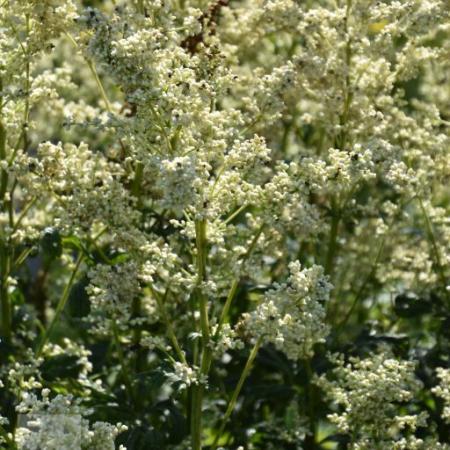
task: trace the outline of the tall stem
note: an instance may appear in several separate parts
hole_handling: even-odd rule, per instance
[[[53,317],[51,322],[45,331],[43,335],[40,340],[35,353],[37,358],[41,355],[46,343],[47,343],[60,316],[66,305],[70,292],[75,280],[75,278],[84,256],[82,252],[80,252],[71,275],[68,283],[65,287],[61,297],[58,303]]]
[[[11,337],[11,309],[10,300],[7,287],[7,279],[9,271],[10,259],[6,236],[2,229],[2,234],[0,238],[0,289],[1,311],[1,333],[4,339],[8,342]],[[6,160],[6,138],[7,140],[6,129],[3,124],[2,115],[3,98],[0,98],[0,160]],[[0,193],[1,210],[4,211],[6,206],[4,200],[8,179],[8,173],[3,169],[1,170]],[[3,83],[0,77],[0,92],[3,91]]]
[[[223,433],[226,425],[235,407],[238,398],[244,383],[250,373],[254,360],[256,357],[261,344],[262,339],[259,338],[250,353],[244,368],[239,379],[228,404],[225,414],[222,419],[218,432],[216,435],[210,450],[216,450],[219,440]]]
[[[27,54],[25,74],[26,75],[25,88],[25,95],[26,93],[25,102],[24,118],[23,129],[23,145],[24,151],[27,151],[28,145],[29,144],[28,139],[28,126],[30,110],[30,104],[29,100],[30,92],[30,68],[29,45],[28,38],[30,31],[30,18],[29,14],[26,14],[26,21],[27,43],[27,48],[26,46]]]
[[[332,218],[328,246],[327,254],[324,269],[326,274],[331,274],[333,270],[334,262],[338,247],[338,241],[337,243],[339,227],[340,219],[340,211],[339,213],[335,200],[332,203]]]
[[[166,292],[162,298],[160,294],[151,287],[151,290],[156,301],[164,322],[166,326],[169,337],[176,353],[178,357],[181,362],[186,364],[187,362],[184,354],[177,338],[168,314],[167,310],[165,306],[165,302],[170,288],[167,288]]]
[[[431,244],[432,252],[434,253],[435,263],[437,267],[440,280],[442,284],[444,294],[448,297],[447,290],[447,284],[448,284],[443,265],[438,245],[435,234],[433,230],[433,226],[425,207],[421,198],[419,198],[419,203],[420,207],[425,219],[426,230],[428,235],[429,240]]]
[[[200,371],[201,375],[206,378],[210,370],[212,359],[212,350],[210,344],[211,339],[207,307],[207,300],[202,291],[200,284],[205,280],[206,262],[206,223],[200,220],[196,225],[197,267],[198,276],[197,285],[200,313],[200,319],[202,335],[202,355]],[[204,389],[204,385],[194,385],[192,388],[191,429],[192,443],[193,450],[201,450],[201,412]],[[233,281],[220,317],[215,336],[218,336],[225,322],[232,302],[235,296],[239,282],[239,277],[236,277]],[[243,256],[241,262],[244,263],[250,256],[264,228],[263,222],[252,240],[247,251]],[[250,362],[248,361],[243,373],[244,377],[238,386],[236,396],[237,397],[250,368],[252,362],[257,353],[257,347],[251,355]],[[233,405],[229,414],[231,414]]]
[[[6,342],[9,342],[11,338],[12,329],[12,319],[10,299],[8,294],[7,279],[7,275],[9,271],[10,260],[7,247],[4,242],[0,242],[0,286],[1,308],[1,333]]]
[[[306,362],[306,370],[308,378],[307,398],[309,418],[309,434],[306,435],[305,441],[305,445],[307,449],[314,450],[316,447],[317,421],[316,416],[316,388],[312,381],[314,375],[311,364],[309,358]]]
[[[229,292],[226,299],[224,306],[222,310],[217,329],[215,335],[218,336],[224,324],[226,319],[233,300],[237,291],[238,286],[239,284],[240,278],[238,275],[233,281]],[[243,264],[247,261],[256,245],[261,235],[265,225],[263,222],[252,240],[249,247],[246,252],[242,257],[241,264]]]
[[[2,113],[3,105],[3,99],[1,96],[0,101],[0,160],[4,161],[7,157],[6,156],[6,144],[7,136],[6,129],[3,123]],[[2,210],[4,207],[3,203],[7,187],[8,179],[8,174],[6,170],[2,168],[1,172],[0,191],[0,202],[2,202]],[[3,83],[0,77],[0,91],[4,90],[3,89]]]
[[[135,400],[134,395],[133,388],[130,375],[128,370],[128,366],[125,357],[122,347],[118,330],[114,318],[111,323],[114,340],[121,368],[122,375],[124,380],[125,386],[130,404],[135,404]]]
[[[348,123],[350,108],[353,98],[353,93],[351,89],[350,68],[351,64],[352,52],[351,39],[348,35],[350,14],[352,5],[352,0],[346,0],[346,13],[344,25],[347,40],[345,50],[345,61],[346,73],[344,83],[344,102],[342,114],[340,114],[339,120],[341,128],[340,135],[336,137],[335,142],[336,147],[341,150],[345,150],[347,145],[348,137]],[[339,225],[341,217],[339,208],[337,207],[335,199],[332,200],[332,218],[328,250],[325,266],[325,272],[330,275],[333,270],[333,265],[338,246],[337,244]]]
[[[200,375],[208,375],[212,357],[212,351],[210,345],[210,331],[207,304],[207,299],[203,291],[202,285],[206,278],[207,241],[206,238],[206,221],[203,219],[196,222],[195,226],[196,230],[197,268],[197,284],[196,291],[200,313],[200,325],[202,337],[202,355],[200,371]],[[191,440],[193,450],[201,450],[201,434],[202,428],[201,421],[204,387],[203,383],[192,386],[191,423]]]

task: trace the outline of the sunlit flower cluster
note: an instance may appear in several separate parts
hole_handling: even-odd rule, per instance
[[[74,449],[154,448],[164,450],[317,448],[341,445],[354,450],[439,450],[447,448],[450,407],[448,356],[450,349],[450,200],[448,189],[450,178],[450,15],[447,0],[89,0],[0,0],[0,446],[10,449]],[[19,422],[20,415],[30,416],[29,424]]]

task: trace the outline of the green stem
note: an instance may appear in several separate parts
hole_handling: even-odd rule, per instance
[[[26,93],[25,102],[24,120],[23,129],[23,148],[26,153],[28,146],[28,127],[30,108],[29,96],[30,94],[30,60],[28,39],[30,31],[30,18],[29,14],[26,14],[26,21],[27,43],[27,49],[26,72],[26,80],[25,95]]]
[[[0,242],[0,285],[1,307],[1,333],[6,342],[9,342],[11,339],[12,329],[12,317],[10,300],[8,292],[7,279],[9,271],[10,260],[7,247],[4,242]]]
[[[111,115],[113,112],[112,107],[102,82],[99,76],[94,63],[90,58],[84,57],[85,60],[95,80],[101,96],[105,104],[107,110]],[[78,45],[74,38],[66,31],[63,31],[73,45],[78,51],[80,50]],[[122,151],[122,156],[125,157],[126,151],[125,145],[121,139],[119,139],[119,143]]]
[[[93,61],[85,57],[85,60],[95,80],[101,96],[105,104],[106,109],[110,113],[112,113],[112,109],[111,104],[109,100],[103,85],[101,81]],[[65,34],[76,49],[79,50],[79,46],[73,37],[69,33],[65,31]]]
[[[238,398],[244,383],[250,373],[252,366],[262,342],[262,338],[259,338],[250,353],[244,368],[239,379],[237,384],[233,392],[229,402],[225,413],[223,417],[218,431],[216,435],[210,450],[216,450],[219,441],[224,431],[226,425],[235,407]]]
[[[361,299],[365,291],[370,280],[374,275],[378,266],[383,250],[384,246],[384,238],[380,244],[377,252],[376,257],[372,265],[370,272],[364,280],[356,294],[352,304],[350,308],[342,321],[338,324],[336,328],[336,333],[346,324],[353,312],[358,303]]]
[[[210,330],[207,306],[207,299],[203,291],[202,285],[206,278],[207,241],[206,238],[206,220],[199,220],[195,222],[196,234],[197,262],[197,286],[196,291],[199,302],[200,316],[200,325],[202,336],[202,355],[200,371],[200,375],[208,375],[212,357],[212,351],[210,345]],[[200,384],[192,386],[191,423],[191,438],[193,450],[201,450],[201,435],[202,427],[201,422],[204,388],[204,384]]]
[[[45,331],[43,335],[40,340],[35,352],[36,357],[41,356],[43,350],[46,344],[50,338],[54,328],[61,314],[64,309],[68,299],[70,292],[75,280],[76,275],[83,260],[84,254],[80,252],[71,275],[69,281],[65,287],[61,297],[58,303],[53,317],[51,322]]]
[[[210,343],[210,333],[206,299],[200,288],[198,292],[198,297],[200,301],[200,318],[202,334],[202,357],[200,371],[201,376],[207,376],[210,370],[212,358],[212,351]],[[191,418],[191,428],[192,444],[193,450],[201,450],[201,412],[204,389],[204,385],[194,385],[192,389]],[[196,229],[197,259],[198,281],[198,285],[205,279],[206,261],[206,222],[196,222]],[[239,276],[233,282],[223,308],[215,335],[218,335],[227,317],[233,299],[237,290],[239,282]],[[264,222],[258,230],[242,259],[242,263],[248,259],[262,233],[264,226]],[[243,382],[247,375],[245,375],[239,388],[236,395],[238,395]],[[250,365],[256,355],[257,348],[255,354],[247,364]],[[250,367],[245,367],[244,372],[249,371]]]
[[[203,292],[203,288],[202,284],[206,278],[206,259],[207,253],[206,244],[206,220],[196,221],[196,236],[197,258],[197,289],[196,289],[199,301],[201,330],[204,348],[208,345],[210,337],[209,321],[207,307],[207,299]]]
[[[328,248],[325,265],[325,273],[330,275],[333,271],[334,262],[337,251],[338,245],[337,241],[339,228],[340,218],[340,214],[333,200],[332,213],[332,220],[331,224],[329,240],[328,244]]]
[[[350,110],[351,103],[353,99],[353,94],[350,88],[351,81],[350,78],[350,70],[352,54],[351,40],[349,36],[346,36],[347,40],[345,50],[345,65],[347,73],[345,79],[345,96],[343,112],[340,118],[341,131],[340,138],[338,146],[341,150],[345,150],[347,142],[347,126],[348,118]],[[350,12],[352,5],[352,0],[346,0],[346,14],[345,18],[344,27],[346,35],[348,35],[348,31],[349,29],[348,25],[350,16]]]
[[[0,100],[0,160],[2,161],[6,160],[6,152],[7,134],[5,126],[4,126],[2,114],[3,114],[3,97]],[[3,169],[1,170],[0,193],[0,201],[3,202],[7,187],[8,179],[8,173]],[[0,77],[0,92],[2,92],[4,87],[3,85],[3,81]]]
[[[34,197],[23,209],[20,214],[16,222],[13,226],[12,228],[11,235],[15,233],[18,229],[22,221],[28,212],[31,208],[36,202],[38,197]]]
[[[86,59],[87,64],[91,71],[93,75],[99,89],[102,98],[105,104],[107,110],[110,114],[112,111],[111,105],[110,103],[105,90],[93,62],[89,59]]]
[[[237,216],[250,205],[246,204],[245,204],[240,207],[224,220],[224,224],[226,225],[228,224]]]
[[[241,277],[237,276],[234,281],[233,281],[221,314],[215,336],[218,336],[228,315],[231,305],[236,293],[239,283]],[[261,235],[264,228],[265,223],[262,223],[254,237],[251,242],[249,247],[243,257],[242,256],[241,264],[243,264],[247,261],[256,245]]]
[[[312,381],[313,379],[313,371],[311,365],[311,361],[307,359],[306,366],[306,370],[308,378],[308,393],[307,401],[308,399],[309,419],[309,429],[310,433],[306,436],[305,440],[305,444],[306,448],[312,450],[316,448],[316,435],[317,431],[316,408],[316,390],[315,386]]]
[[[1,332],[4,339],[9,342],[11,338],[11,324],[12,318],[10,300],[8,292],[7,281],[8,275],[10,268],[10,259],[9,250],[4,232],[2,229],[2,233],[0,245],[0,283],[1,317]],[[0,160],[6,160],[6,141],[7,137],[6,130],[3,123],[2,116],[2,109],[3,99],[1,99],[0,104]],[[4,213],[6,205],[4,201],[8,180],[8,173],[3,169],[1,170],[0,193],[1,208]],[[3,83],[0,77],[0,93],[3,89]]]
[[[443,292],[447,294],[447,280],[445,274],[444,268],[442,262],[436,237],[434,232],[432,223],[425,208],[421,198],[418,198],[421,209],[425,219],[426,228],[428,236],[434,255],[436,265],[438,269],[440,280],[443,286]]]
[[[132,338],[133,346],[136,350],[135,365],[135,372],[140,372],[142,364],[142,350],[140,346],[141,342],[142,332],[141,327],[138,325],[134,327],[132,334]],[[139,318],[141,314],[141,304],[142,306],[141,298],[138,296],[133,299],[132,304],[132,318],[135,319]]]
[[[163,321],[166,326],[169,337],[177,355],[180,361],[187,364],[186,358],[177,338],[171,322],[165,305],[165,301],[168,295],[169,287],[166,291],[163,298],[161,298],[160,294],[151,287],[150,288],[154,297],[155,298],[162,316]]]
[[[13,263],[12,268],[12,270],[19,268],[31,253],[34,250],[33,247],[29,247],[22,251]]]
[[[134,396],[131,379],[128,370],[128,366],[126,363],[125,357],[120,341],[118,330],[114,318],[111,322],[114,339],[114,342],[116,347],[119,360],[121,367],[121,371],[124,379],[125,385],[130,403],[134,403]]]
[[[131,188],[131,192],[134,197],[136,197],[137,201],[138,207],[141,206],[141,187],[143,176],[143,172],[144,166],[142,162],[138,161],[136,164],[135,175],[132,184]]]

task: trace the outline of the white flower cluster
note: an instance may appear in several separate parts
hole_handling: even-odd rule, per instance
[[[239,0],[139,0],[127,1],[0,0],[0,336],[7,355],[0,368],[7,400],[25,394],[19,410],[36,416],[33,431],[21,426],[16,435],[22,447],[112,449],[116,428],[104,423],[89,425],[82,405],[69,396],[52,396],[45,390],[40,401],[31,393],[47,385],[59,393],[75,384],[86,398],[96,389],[115,399],[126,393],[127,402],[146,417],[129,419],[143,427],[156,423],[152,396],[137,398],[147,372],[168,361],[174,368],[165,376],[172,385],[206,394],[189,396],[193,428],[200,428],[203,398],[225,394],[226,384],[206,393],[206,383],[236,369],[233,358],[249,341],[271,345],[287,356],[295,371],[335,332],[337,347],[362,325],[360,319],[380,318],[383,328],[415,337],[416,324],[432,324],[426,346],[438,341],[439,352],[447,346],[439,315],[446,314],[450,271],[449,164],[450,133],[450,26],[447,0]],[[443,434],[437,413],[430,420],[427,438],[419,439],[414,430],[425,425],[422,395],[414,399],[415,392],[423,388],[414,376],[414,365],[383,353],[363,359],[336,359],[335,380],[324,376],[320,381],[335,411],[329,418],[355,450],[389,449],[410,450],[446,448],[434,438]],[[300,410],[288,405],[293,430],[278,431],[281,418],[268,406],[267,422],[282,439],[308,449],[308,439],[318,442],[318,430],[327,413],[314,410],[314,392],[308,392]],[[77,362],[79,374],[51,385],[41,364],[66,355]],[[440,368],[434,394],[443,405],[443,419],[450,420],[449,370]],[[72,302],[87,277],[90,314],[82,320],[72,316]],[[47,226],[61,234],[53,259],[43,257]],[[97,342],[115,339],[104,356],[105,369],[96,369]],[[386,300],[399,291],[415,293],[404,310]],[[15,422],[0,418],[0,436],[14,435]],[[31,350],[40,334],[47,340],[39,357]],[[201,429],[195,429],[192,444],[179,445],[200,450]],[[173,390],[176,408],[186,406]],[[313,410],[303,423],[304,406]],[[279,444],[262,442],[270,450]],[[46,323],[46,314],[56,322]]]
[[[115,436],[128,428],[121,424],[113,425],[103,422],[96,422],[91,425],[85,417],[89,415],[89,411],[85,409],[70,395],[66,396],[58,395],[51,399],[49,396],[50,392],[47,388],[41,391],[41,400],[33,394],[25,393],[17,407],[18,411],[26,422],[24,426],[18,428],[16,432],[16,441],[20,449],[35,450],[43,449],[52,450],[71,450],[75,448],[94,450],[115,450]],[[122,450],[126,448],[121,445]]]
[[[437,396],[441,398],[444,402],[443,412],[442,415],[445,420],[450,423],[450,369],[438,368],[437,371],[437,375],[439,379],[439,385],[432,389],[432,392]]]
[[[324,304],[328,299],[332,287],[324,275],[322,267],[318,266],[302,269],[298,261],[289,264],[290,275],[285,283],[275,285],[273,289],[267,292],[261,302],[253,312],[245,315],[244,319],[250,333],[254,336],[260,338],[265,342],[274,344],[276,348],[285,353],[289,359],[296,360],[312,356],[315,343],[323,342],[329,331],[328,326],[324,323],[325,315]]]
[[[212,326],[212,334],[214,337],[214,341],[210,343],[215,357],[218,358],[222,357],[227,351],[235,349],[240,349],[244,348],[244,343],[239,337],[235,329],[230,326],[230,324],[226,323],[221,328],[219,333],[217,333],[218,325]]]
[[[18,395],[22,392],[42,388],[42,384],[40,378],[39,367],[44,360],[41,358],[35,358],[31,351],[23,361],[11,364],[7,372],[7,378],[10,388]]]
[[[118,180],[119,175],[123,172],[119,166],[110,162],[102,155],[92,152],[84,142],[78,145],[45,142],[39,145],[37,159],[24,154],[17,155],[12,171],[22,183],[28,195],[34,197],[38,195],[53,197],[50,204],[54,208],[55,224],[65,233],[79,233],[84,234],[92,229],[94,225],[105,225],[116,236],[117,242],[125,248],[134,248],[144,242],[140,233],[136,230],[135,223],[139,216],[139,212],[132,208],[133,200],[129,193]]]
[[[103,334],[111,333],[111,327],[113,324],[119,329],[128,329],[132,324],[130,323],[133,302],[140,294],[140,289],[137,266],[135,261],[130,261],[115,265],[99,264],[92,268],[88,274],[90,283],[86,290],[89,296],[91,308],[90,319],[95,328],[95,332]]]
[[[61,346],[60,345],[49,343],[45,346],[44,351],[45,357],[53,357],[61,355],[72,356],[77,356],[77,364],[80,368],[80,378],[86,379],[87,375],[92,371],[92,364],[88,358],[93,354],[82,345],[78,344],[67,338],[64,338]]]
[[[404,439],[410,442],[409,432],[414,432],[416,428],[426,426],[427,413],[423,412],[416,414],[402,414],[399,405],[408,405],[422,386],[421,382],[415,377],[415,363],[408,361],[399,360],[385,353],[379,353],[364,359],[351,358],[347,364],[342,356],[336,356],[331,359],[337,365],[333,370],[333,379],[323,376],[317,380],[317,384],[322,388],[326,396],[335,404],[339,411],[328,416],[331,422],[335,424],[340,432],[351,436],[351,449],[376,448],[382,446],[386,448],[407,448],[400,445],[397,441]]]
[[[175,383],[179,384],[179,389],[185,389],[192,385],[207,384],[207,377],[201,374],[199,368],[195,366],[191,366],[185,363],[179,362],[173,362],[173,372],[167,372],[166,375],[168,379],[171,383]]]

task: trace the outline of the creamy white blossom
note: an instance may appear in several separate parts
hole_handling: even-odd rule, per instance
[[[265,342],[273,343],[277,349],[281,350],[291,359],[295,360],[313,355],[313,348],[316,343],[323,342],[329,331],[327,326],[324,322],[325,314],[324,302],[328,300],[331,287],[323,273],[323,269],[318,266],[302,269],[299,262],[294,262],[289,265],[290,275],[285,283],[275,285],[273,289],[267,292],[263,299],[256,309],[245,317],[246,324],[251,334],[260,338]]]

